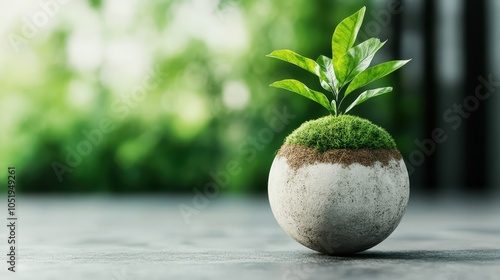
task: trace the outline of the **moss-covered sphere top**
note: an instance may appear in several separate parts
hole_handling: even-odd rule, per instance
[[[333,149],[391,149],[396,147],[395,141],[387,131],[367,120],[359,117],[348,115],[342,115],[336,117],[332,115],[305,122],[285,139],[285,144],[290,144],[301,145],[312,148],[320,152],[322,152]]]

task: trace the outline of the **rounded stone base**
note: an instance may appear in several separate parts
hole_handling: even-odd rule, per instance
[[[378,244],[392,233],[402,218],[409,199],[409,179],[405,164],[396,150],[398,156],[387,156],[379,161],[373,155],[377,156],[377,152],[363,151],[361,163],[355,162],[356,155],[352,155],[355,151],[341,151],[348,154],[349,162],[325,156],[311,160],[315,156],[305,156],[303,151],[296,153],[288,147],[288,152],[283,152],[283,146],[273,162],[270,172],[268,186],[268,193],[272,211],[277,221],[287,234],[303,245],[311,249],[328,254],[350,254],[366,250]],[[311,149],[308,153],[316,153]],[[302,160],[305,164],[298,164]],[[340,153],[335,153],[337,158]]]

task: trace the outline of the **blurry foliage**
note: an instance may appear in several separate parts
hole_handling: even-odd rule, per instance
[[[275,153],[287,135],[304,121],[326,115],[321,107],[301,97],[268,87],[272,81],[288,77],[298,78],[315,89],[317,78],[299,69],[264,57],[272,50],[286,48],[311,57],[330,53],[329,47],[333,28],[340,20],[365,5],[371,8],[367,1],[256,0],[252,1],[222,0],[144,1],[93,1],[75,2],[63,7],[51,20],[50,26],[43,29],[17,53],[0,60],[3,70],[0,76],[2,121],[0,144],[2,163],[17,167],[19,189],[25,192],[111,192],[188,191],[212,181],[210,173],[224,171],[229,161],[236,161],[242,172],[232,177],[224,191],[262,191],[266,189],[268,171]],[[66,165],[67,148],[74,149],[86,138],[82,131],[98,130],[103,120],[110,120],[113,132],[104,133],[102,138],[71,172],[62,174],[63,181],[59,182],[52,165],[55,161]],[[390,96],[352,113],[367,117],[391,131]],[[296,117],[280,131],[272,135],[272,140],[253,147],[251,137],[259,139],[259,133],[269,128],[276,111],[285,108]],[[143,100],[131,103],[130,96],[152,71],[159,71],[157,84],[147,91]],[[0,179],[6,181],[6,165]],[[13,52],[6,46],[2,52]]]
[[[89,0],[89,2],[90,6],[98,9],[99,8],[102,6],[102,0]]]

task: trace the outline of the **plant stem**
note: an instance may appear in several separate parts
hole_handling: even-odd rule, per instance
[[[340,112],[340,109],[341,105],[345,98],[346,97],[345,94],[342,94],[342,98],[339,103],[336,104],[338,104],[337,109],[338,112]],[[343,87],[339,89],[339,92],[342,91]]]
[[[338,105],[338,108],[336,109],[339,109],[341,105],[345,98],[345,96],[343,96],[343,97]]]

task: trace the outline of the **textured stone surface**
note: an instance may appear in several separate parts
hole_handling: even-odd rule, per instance
[[[341,164],[319,163],[308,165],[295,169],[288,165],[286,157],[277,156],[272,165],[269,177],[269,199],[273,213],[281,227],[295,240],[307,247],[320,252],[331,254],[342,254],[359,252],[375,246],[391,234],[399,223],[404,213],[409,197],[409,180],[405,165],[403,160],[390,160],[387,165],[377,162],[370,166],[366,166],[356,163],[346,166]]]
[[[187,224],[180,214],[178,206],[182,204],[192,205],[193,196],[166,196],[136,197],[18,197],[19,234],[19,272],[15,274],[6,272],[6,265],[0,265],[0,279],[37,280],[106,280],[223,279],[249,280],[254,279],[305,280],[339,279],[412,280],[428,279],[445,280],[465,280],[470,279],[497,280],[500,272],[500,200],[491,195],[489,200],[475,200],[471,197],[461,199],[441,198],[427,199],[413,195],[400,225],[389,238],[370,250],[353,256],[336,257],[320,254],[304,247],[286,235],[276,222],[271,212],[267,197],[220,197],[211,199],[209,204]],[[3,264],[6,248],[6,226],[0,228],[0,260]],[[6,197],[0,197],[0,209],[6,209]],[[0,218],[5,221],[7,212],[0,210]]]

